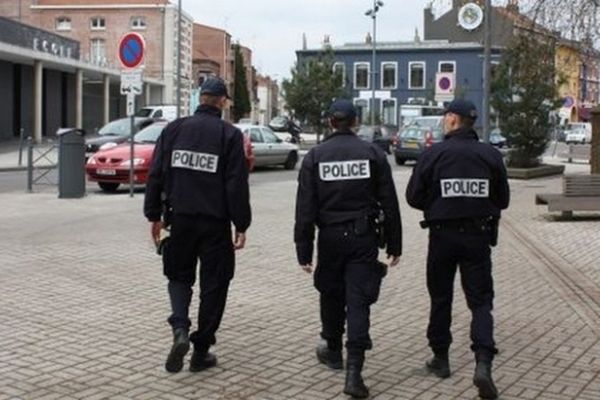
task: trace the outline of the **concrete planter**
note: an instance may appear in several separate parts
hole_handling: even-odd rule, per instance
[[[514,179],[523,179],[525,180],[557,175],[561,175],[564,173],[565,167],[564,165],[551,165],[543,164],[539,166],[531,168],[516,168],[508,167],[507,170],[509,178]]]

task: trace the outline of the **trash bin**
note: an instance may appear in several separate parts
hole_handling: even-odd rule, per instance
[[[59,198],[82,198],[85,194],[85,133],[84,129],[66,128],[58,129],[57,136],[59,140],[58,175]]]

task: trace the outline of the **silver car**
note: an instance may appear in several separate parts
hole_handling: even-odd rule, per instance
[[[235,126],[239,128],[243,134],[249,136],[255,159],[255,167],[278,165],[283,165],[285,169],[291,170],[295,168],[299,158],[299,149],[297,145],[286,142],[279,138],[275,134],[269,127],[260,125],[237,124]]]

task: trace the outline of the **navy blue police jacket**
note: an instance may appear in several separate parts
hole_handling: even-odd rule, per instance
[[[163,199],[175,214],[197,215],[219,220],[232,222],[238,232],[244,233],[251,224],[251,209],[249,199],[248,169],[244,152],[243,135],[239,129],[221,119],[221,111],[217,108],[201,104],[193,116],[179,119],[167,125],[159,137],[154,151],[153,160],[147,183],[144,210],[145,217],[151,221],[160,221],[163,211]]]
[[[422,210],[426,221],[437,221],[463,219],[475,219],[492,217],[499,218],[502,209],[506,209],[509,205],[510,193],[506,170],[501,153],[491,145],[479,142],[477,134],[473,129],[459,129],[446,135],[443,141],[434,145],[421,155],[414,169],[406,190],[406,199],[412,207]]]
[[[402,248],[401,219],[398,201],[389,163],[385,154],[378,146],[361,140],[352,131],[335,133],[327,137],[324,142],[309,151],[304,159],[299,173],[294,234],[298,260],[301,265],[306,265],[312,262],[314,247],[315,227],[321,229],[327,226],[353,221],[380,209],[385,212],[386,245],[388,255],[401,256]]]

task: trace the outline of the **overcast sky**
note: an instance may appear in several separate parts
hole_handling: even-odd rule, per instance
[[[259,73],[268,74],[278,79],[289,77],[289,71],[295,61],[295,51],[302,48],[302,34],[306,33],[309,48],[319,47],[325,34],[330,35],[333,46],[346,43],[363,41],[367,33],[372,30],[372,20],[363,14],[373,5],[372,0],[200,0],[182,0],[183,9],[193,16],[196,22],[225,29],[231,34],[233,39],[252,49],[254,56],[253,62]],[[422,36],[423,24],[423,10],[430,0],[383,0],[385,4],[378,14],[378,40],[389,41],[411,41],[414,37],[416,27]],[[170,0],[176,4],[178,0]]]

